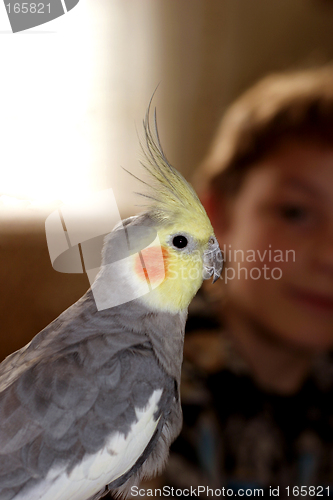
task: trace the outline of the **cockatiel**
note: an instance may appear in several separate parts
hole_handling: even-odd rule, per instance
[[[144,165],[149,174],[151,205],[141,214],[124,221],[105,238],[101,269],[93,285],[84,296],[43,330],[27,345],[4,360],[0,366],[0,500],[76,500],[99,499],[109,491],[126,495],[133,485],[160,472],[165,464],[170,444],[180,432],[182,421],[179,391],[185,325],[188,306],[204,280],[212,276],[215,282],[222,270],[222,255],[209,220],[194,190],[168,162],[161,148],[157,131],[151,132],[148,110],[144,125],[146,143]],[[142,251],[133,251],[126,259],[118,260],[124,234],[135,235],[134,242]],[[97,308],[94,297],[117,304],[110,308]],[[156,234],[159,240],[147,245],[144,241],[148,233]],[[136,293],[147,280],[150,292],[144,294]],[[126,303],[126,295],[134,292],[138,297]],[[119,255],[115,266],[113,254]],[[162,256],[162,267],[158,256]]]

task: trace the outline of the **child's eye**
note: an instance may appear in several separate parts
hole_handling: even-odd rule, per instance
[[[287,204],[279,207],[279,212],[283,219],[289,222],[294,223],[304,223],[308,222],[311,218],[311,213],[309,209],[303,206],[294,204]]]

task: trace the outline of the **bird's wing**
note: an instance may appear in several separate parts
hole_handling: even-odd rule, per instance
[[[52,356],[38,361],[30,366],[9,386],[0,393],[0,500],[85,500],[103,490],[105,485],[122,476],[132,468],[143,454],[150,441],[157,438],[174,397],[174,382],[159,365],[149,343],[126,348],[115,353],[108,335],[100,335],[82,342]]]

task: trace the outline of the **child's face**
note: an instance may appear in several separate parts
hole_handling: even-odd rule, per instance
[[[229,215],[226,217],[222,210],[215,229],[221,248],[225,248],[226,271],[225,280],[229,278],[225,288],[228,308],[258,327],[301,348],[321,349],[333,346],[333,150],[310,142],[295,140],[283,141],[281,146],[249,170],[239,191],[231,202]],[[238,252],[234,256],[234,250],[244,250]]]

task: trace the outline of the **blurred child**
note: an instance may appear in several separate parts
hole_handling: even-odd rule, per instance
[[[333,347],[333,69],[326,68],[288,74],[274,75],[264,79],[238,99],[226,113],[209,154],[197,173],[196,182],[224,254],[225,264],[223,279],[211,289],[214,296],[199,295],[193,305],[186,335],[183,389],[184,428],[180,437],[174,444],[167,472],[167,483],[180,488],[202,485],[228,488],[236,493],[242,488],[262,488],[266,497],[274,487],[275,496],[290,498],[294,486],[304,486],[302,496],[327,495],[327,486],[333,486],[333,359],[329,352]]]

